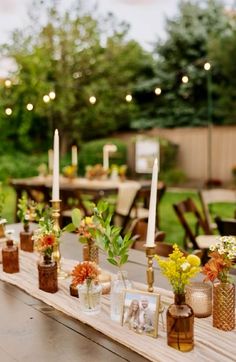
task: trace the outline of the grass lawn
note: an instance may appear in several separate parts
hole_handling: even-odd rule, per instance
[[[179,222],[175,213],[172,205],[181,201],[189,197],[193,198],[197,205],[200,211],[201,209],[200,201],[196,191],[174,190],[170,190],[166,192],[161,201],[160,206],[160,230],[166,231],[166,242],[171,243],[176,243],[181,246],[183,245],[184,232],[182,227]],[[16,196],[14,191],[10,186],[5,186],[4,191],[6,195],[6,199],[5,206],[3,212],[3,217],[7,219],[8,223],[14,223],[15,207],[15,200]],[[215,204],[212,210],[214,215],[219,215],[222,217],[233,217],[235,208],[235,205],[223,204]],[[193,219],[189,218],[189,221],[194,225]]]

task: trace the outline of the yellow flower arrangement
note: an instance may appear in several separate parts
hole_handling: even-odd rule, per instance
[[[186,258],[184,255],[179,249],[175,243],[173,253],[168,256],[170,257],[166,260],[160,258],[159,256],[155,255],[155,259],[156,259],[164,276],[166,276],[172,286],[174,293],[183,294],[184,292],[185,286],[189,283],[190,279],[194,277],[200,270],[200,259],[195,255],[188,255]]]

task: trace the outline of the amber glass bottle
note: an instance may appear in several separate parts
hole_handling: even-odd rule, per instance
[[[19,256],[18,247],[14,245],[12,240],[7,240],[7,245],[2,250],[2,257],[3,271],[7,273],[15,273],[19,272]]]
[[[21,250],[28,252],[33,252],[34,250],[34,242],[32,238],[33,236],[33,232],[31,231],[29,231],[29,225],[27,224],[28,225],[24,225],[24,231],[21,231],[20,234],[20,246]]]
[[[194,323],[194,315],[193,311],[191,307],[185,303],[185,294],[175,294],[175,299],[174,304],[170,305],[167,311],[167,341],[168,345],[180,351],[184,352],[191,351],[194,345],[193,331]]]

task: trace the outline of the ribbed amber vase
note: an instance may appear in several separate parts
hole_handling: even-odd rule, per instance
[[[225,331],[229,331],[235,329],[235,285],[230,283],[215,283],[213,286],[213,326],[217,328]]]
[[[83,247],[83,260],[85,261],[89,261],[94,262],[97,264],[99,264],[99,251],[98,247],[93,240],[88,240],[86,244]]]

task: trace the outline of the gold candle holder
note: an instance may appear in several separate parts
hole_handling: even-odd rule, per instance
[[[155,254],[155,246],[147,246],[146,244],[146,253],[148,264],[146,272],[147,278],[148,292],[153,292],[154,290],[153,286],[154,282],[154,277],[153,262],[153,258]]]
[[[66,272],[61,269],[61,255],[59,241],[54,248],[53,255],[53,259],[57,264],[57,266],[58,278],[63,279],[65,279],[68,275]],[[60,225],[59,221],[60,217],[60,204],[61,200],[56,200],[58,201],[52,200],[51,199],[52,207],[52,216],[54,224],[54,229],[56,232],[60,232]]]

